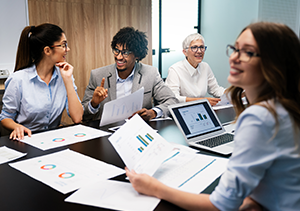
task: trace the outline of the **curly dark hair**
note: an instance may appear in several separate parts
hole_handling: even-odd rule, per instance
[[[120,29],[114,37],[111,43],[111,48],[113,49],[115,48],[117,44],[122,45],[124,49],[125,48],[133,53],[136,58],[137,56],[137,61],[141,61],[144,57],[145,58],[148,52],[148,48],[147,46],[148,44],[147,37],[144,32],[143,32],[136,30],[132,27],[125,27],[121,29]]]

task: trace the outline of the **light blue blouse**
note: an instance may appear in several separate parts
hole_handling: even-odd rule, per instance
[[[5,92],[3,98],[3,104],[2,111],[0,115],[0,121],[6,118],[12,119],[33,131],[57,127],[60,123],[63,110],[66,108],[69,115],[68,107],[67,92],[61,75],[58,67],[55,67],[52,77],[48,85],[38,76],[35,65],[30,67],[13,73],[9,77],[5,82]],[[77,94],[77,88],[73,80],[73,86]]]
[[[300,210],[300,137],[299,132],[296,136],[293,129],[294,126],[288,113],[280,104],[276,103],[276,111],[278,115],[279,125],[278,132],[274,138],[275,129],[275,119],[267,109],[261,106],[254,105],[246,109],[240,116],[238,120],[234,139],[235,143],[234,150],[228,164],[227,169],[221,178],[219,184],[210,196],[211,201],[219,210],[237,210],[242,203],[245,197],[250,196],[266,208],[273,211],[280,210]]]

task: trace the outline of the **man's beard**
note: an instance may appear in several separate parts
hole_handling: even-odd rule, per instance
[[[122,69],[118,69],[117,67],[117,71],[119,72],[123,72],[128,69],[126,68]]]

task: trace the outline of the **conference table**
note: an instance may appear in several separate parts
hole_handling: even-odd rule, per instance
[[[8,163],[0,165],[0,211],[29,210],[69,210],[76,211],[109,210],[107,209],[65,202],[63,201],[74,192],[63,194],[17,170],[9,166]],[[44,151],[18,141],[9,140],[8,136],[2,136],[0,139],[0,147],[5,146],[27,154],[26,156],[12,162],[23,160],[56,152],[66,149],[70,149],[96,159],[116,166],[124,169],[125,165],[109,141],[107,136],[102,137],[70,145]],[[157,130],[160,135],[170,142],[180,143],[184,143],[184,138],[177,127],[173,120],[163,120],[159,121],[150,121],[148,124],[153,128]],[[164,200],[161,200],[155,210],[158,211],[169,211],[184,210]],[[218,178],[201,193],[211,193],[219,182],[219,178]],[[99,120],[97,121],[93,121],[82,124],[99,129]],[[122,122],[117,123],[101,127],[100,128],[101,130],[106,131],[111,127],[122,124]],[[114,180],[130,182],[124,178],[126,178],[125,174],[112,178]],[[201,150],[200,153],[204,154],[225,157],[223,156]]]

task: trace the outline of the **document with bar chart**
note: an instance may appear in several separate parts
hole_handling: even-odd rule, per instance
[[[132,116],[132,114],[142,109],[143,100],[144,94],[144,87],[141,88],[128,96],[127,96],[113,100],[104,104],[102,115],[99,126],[103,126],[109,124],[127,119],[128,117]]]
[[[130,170],[134,170],[138,173],[146,173],[152,176],[169,154],[174,148],[174,147],[163,138],[154,130],[146,123],[142,119],[139,115],[136,115],[127,122],[117,131],[113,135],[109,137],[109,140],[112,144],[126,165]]]

